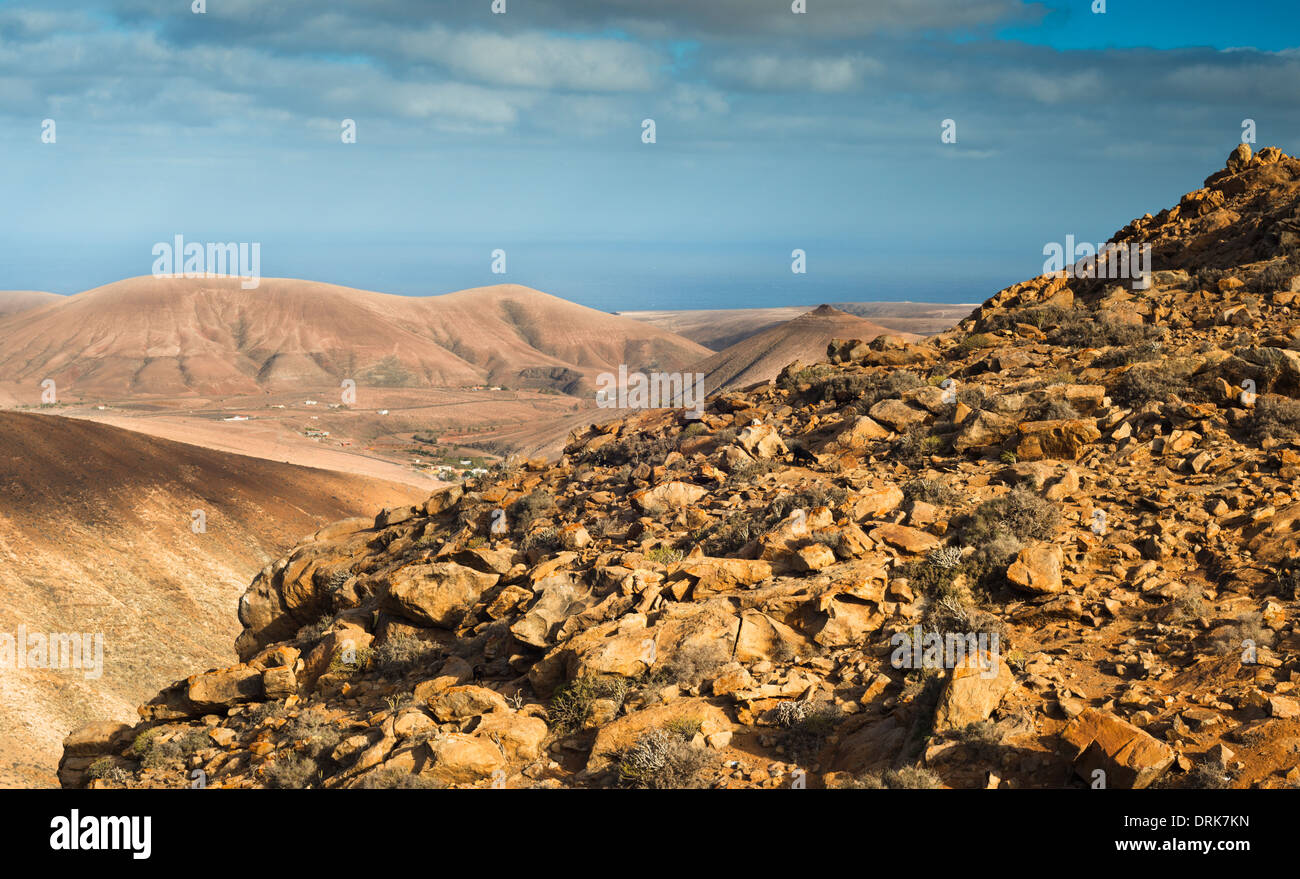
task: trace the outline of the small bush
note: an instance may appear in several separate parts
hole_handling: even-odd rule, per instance
[[[314,711],[307,711],[299,715],[285,727],[285,732],[292,741],[305,743],[305,751],[313,758],[318,758],[333,750],[341,738],[339,728],[332,722]]]
[[[534,522],[540,519],[548,517],[557,506],[553,495],[546,491],[535,491],[518,499],[507,508],[507,520],[519,534],[528,534]]]
[[[1031,492],[1017,488],[1004,495],[981,503],[972,514],[961,523],[959,533],[964,543],[978,548],[1000,537],[1010,537],[1014,539],[1047,540],[1053,537],[1059,528],[1060,514],[1056,505]]]
[[[1071,420],[1078,419],[1081,414],[1070,404],[1064,400],[1052,400],[1035,407],[1026,414],[1024,421]]]
[[[903,462],[912,466],[919,466],[924,463],[932,456],[938,453],[943,445],[943,441],[940,437],[931,435],[928,427],[923,424],[916,424],[909,428],[899,442],[896,448],[896,455]]]
[[[1174,622],[1186,622],[1205,618],[1209,612],[1200,589],[1193,587],[1188,587],[1171,600],[1173,607],[1171,618]]]
[[[396,768],[386,768],[371,772],[363,777],[357,787],[361,789],[441,789],[442,786],[431,779]]]
[[[1085,309],[1054,309],[1052,314],[1044,314],[1044,324],[1051,327],[1047,334],[1050,342],[1064,347],[1081,348],[1098,348],[1120,346],[1132,346],[1145,341],[1162,338],[1166,333],[1165,328],[1142,324],[1128,324],[1097,317]]]
[[[328,673],[349,678],[366,670],[373,656],[374,651],[370,648],[352,648],[344,646],[340,648],[334,653],[328,668]]]
[[[184,760],[186,755],[176,740],[162,741],[153,740],[140,762],[141,767],[145,769],[166,769],[173,768]]]
[[[673,652],[663,663],[656,663],[651,672],[652,682],[665,684],[672,683],[687,689],[698,686],[716,674],[719,669],[730,661],[730,651],[722,641],[704,641],[680,648]]]
[[[798,763],[813,763],[841,718],[840,712],[831,703],[815,704],[800,700],[793,702],[785,702],[778,705],[776,711],[777,724],[783,728],[782,744],[787,754]]]
[[[188,757],[203,749],[213,747],[213,743],[206,728],[197,729],[188,730],[175,740],[184,756]]]
[[[1103,368],[1111,368],[1158,360],[1162,357],[1163,345],[1157,340],[1147,340],[1136,345],[1114,348],[1099,357],[1090,365]]]
[[[894,790],[917,789],[938,789],[943,787],[941,779],[928,769],[915,766],[907,766],[899,769],[888,769],[881,772],[868,773],[862,776],[851,786],[864,789],[887,789]]]
[[[1300,401],[1288,397],[1272,396],[1259,396],[1245,423],[1245,431],[1251,439],[1257,442],[1268,440],[1293,440],[1300,436]]]
[[[1262,295],[1287,289],[1292,278],[1300,274],[1300,261],[1293,255],[1289,255],[1285,260],[1279,263],[1270,264],[1251,278],[1248,284],[1249,289],[1254,293]]]
[[[1292,600],[1300,599],[1300,561],[1294,560],[1281,566],[1275,573],[1275,577],[1280,594],[1284,597]]]
[[[632,684],[626,679],[614,676],[582,676],[567,683],[554,692],[548,710],[548,719],[553,729],[563,734],[571,733],[582,728],[590,716],[593,703],[598,699],[610,698],[621,704]]]
[[[554,552],[560,548],[560,538],[558,529],[550,526],[527,533],[519,545],[524,552],[537,552],[543,554]]]
[[[681,730],[665,728],[649,731],[640,737],[632,749],[622,755],[619,761],[619,780],[624,786],[647,789],[689,789],[702,787],[706,770],[712,761],[707,751],[690,743]]]
[[[961,500],[961,494],[940,481],[926,478],[916,478],[903,485],[902,489],[904,496],[907,500],[924,502],[939,507],[949,507]]]
[[[281,754],[271,763],[266,772],[266,779],[269,787],[273,789],[303,789],[309,787],[318,776],[319,768],[313,760],[302,758],[296,755],[287,755]]]
[[[429,662],[438,655],[437,649],[421,639],[406,634],[388,640],[382,645],[374,650],[371,663],[383,674],[389,676],[401,676],[416,668]]]
[[[953,355],[958,358],[963,358],[974,351],[993,346],[997,343],[997,339],[993,336],[986,333],[974,333],[966,336],[957,343],[951,350]]]
[[[303,626],[297,633],[296,640],[301,643],[311,643],[318,642],[324,635],[334,620],[334,615],[327,613],[318,618],[315,622]]]
[[[817,507],[824,506],[833,508],[843,502],[848,496],[847,489],[833,485],[817,484],[795,492],[782,494],[771,501],[768,507],[772,524],[787,517],[797,509],[811,510]]]
[[[91,764],[86,771],[87,777],[93,780],[103,780],[115,783],[125,783],[129,777],[128,773],[110,757],[102,757]]]
[[[153,741],[162,733],[161,729],[157,728],[149,728],[136,735],[132,743],[131,752],[135,758],[140,759],[146,755],[152,746]]]
[[[645,558],[649,561],[667,566],[671,566],[681,561],[684,555],[682,550],[671,547],[662,546],[653,549],[646,554]]]
[[[1187,774],[1185,781],[1185,787],[1189,789],[1198,789],[1219,790],[1231,788],[1232,774],[1222,763],[1216,760],[1207,760],[1196,764],[1192,770]]]
[[[1176,396],[1187,397],[1192,396],[1193,392],[1184,373],[1166,364],[1155,366],[1136,366],[1124,372],[1111,390],[1112,398],[1121,406],[1140,408],[1152,402],[1167,402]]]
[[[1272,644],[1272,632],[1264,626],[1261,613],[1249,612],[1239,616],[1235,623],[1215,630],[1213,639],[1215,648],[1221,653],[1228,655],[1241,652],[1248,642],[1256,648],[1264,647]]]

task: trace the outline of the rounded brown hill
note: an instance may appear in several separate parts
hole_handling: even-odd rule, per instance
[[[708,353],[704,347],[643,323],[590,309],[519,285],[500,285],[433,297],[405,297],[294,279],[262,279],[257,289],[244,290],[238,278],[206,279],[145,277],[117,282],[0,319],[0,371],[10,381],[31,384],[52,377],[62,393],[118,398],[124,395],[239,394],[281,389],[336,386],[344,377],[369,386],[450,387],[495,384],[576,392],[592,383],[596,374],[625,363],[632,368],[680,369]]]
[[[692,371],[703,372],[706,392],[711,394],[722,388],[738,388],[773,379],[788,365],[796,361],[818,361],[824,359],[828,343],[835,338],[869,340],[892,331],[884,327],[827,305],[821,306],[785,323],[743,340],[694,365]],[[912,341],[920,337],[910,334],[897,334]]]
[[[14,291],[0,291],[0,318],[46,305],[59,301],[63,298],[56,294],[40,291]]]
[[[40,633],[104,633],[104,673],[91,680],[78,670],[3,669],[0,686],[0,786],[52,785],[62,737],[71,729],[91,719],[135,720],[134,705],[144,696],[177,677],[228,661],[238,626],[235,607],[246,584],[259,570],[304,536],[337,519],[372,514],[380,507],[422,500],[425,492],[406,486],[213,451],[81,420],[0,410],[0,588],[7,597],[0,611],[0,631],[16,639],[19,625]],[[204,511],[204,531],[194,531],[194,510]]]

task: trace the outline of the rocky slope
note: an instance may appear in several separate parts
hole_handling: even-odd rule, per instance
[[[698,424],[661,410],[574,432],[563,455],[439,492],[422,505],[327,529],[258,575],[240,605],[239,664],[182,679],[140,708],[140,724],[84,727],[68,736],[60,774],[65,786],[376,787],[486,786],[603,787],[1294,787],[1300,779],[1300,631],[1296,592],[1300,579],[1300,322],[1294,313],[1299,287],[1300,160],[1243,147],[1199,190],[1117,235],[1155,244],[1155,282],[1144,291],[1116,281],[1040,277],[997,293],[957,329],[921,342],[833,342],[823,362],[790,364],[775,382],[715,397]],[[932,647],[970,636],[972,651],[962,662]]]

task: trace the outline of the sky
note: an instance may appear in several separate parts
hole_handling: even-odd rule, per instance
[[[785,0],[505,0],[505,14],[492,13],[493,0],[207,0],[202,14],[187,0],[0,0],[0,288],[72,293],[152,271],[156,242],[257,242],[263,276],[304,278],[405,295],[430,295],[494,283],[520,283],[603,310],[768,306],[879,300],[974,302],[1043,270],[1043,247],[1066,238],[1101,243],[1133,218],[1169,206],[1219,168],[1253,119],[1258,146],[1300,150],[1300,3],[1264,0],[1244,8],[1206,0],[1107,0],[1102,14],[1087,0],[808,0],[801,15]],[[355,121],[356,143],[342,142],[344,120]],[[493,252],[505,251],[505,273],[493,273]],[[805,253],[806,272],[792,272],[795,250]],[[643,142],[646,119],[655,121],[655,141]],[[957,138],[942,142],[945,119]]]

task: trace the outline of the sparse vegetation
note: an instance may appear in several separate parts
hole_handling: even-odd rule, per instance
[[[1284,397],[1268,395],[1257,398],[1245,424],[1246,434],[1257,443],[1269,440],[1294,440],[1300,437],[1300,400]]]
[[[939,789],[943,787],[942,780],[930,770],[917,766],[906,766],[896,769],[891,768],[881,771],[864,774],[848,786],[863,789],[883,789],[898,790],[921,789]]]
[[[368,773],[362,778],[357,786],[362,789],[384,790],[405,789],[439,789],[443,786],[429,778],[411,773],[397,768],[385,768]]]
[[[689,789],[703,786],[705,773],[712,759],[705,749],[691,743],[684,728],[667,726],[662,729],[651,730],[640,737],[632,749],[622,755],[618,765],[619,782],[624,786],[647,789]]]
[[[266,782],[271,789],[302,789],[310,787],[319,777],[319,768],[313,760],[294,755],[279,754],[269,765],[266,771]]]
[[[373,652],[371,659],[373,665],[381,674],[394,677],[403,675],[429,662],[438,655],[438,650],[427,642],[409,635],[401,635],[387,640]]]
[[[594,702],[599,699],[610,699],[621,705],[631,687],[631,683],[628,679],[615,676],[583,676],[573,680],[556,690],[552,696],[548,710],[548,718],[551,728],[564,735],[581,729],[590,716]]]

